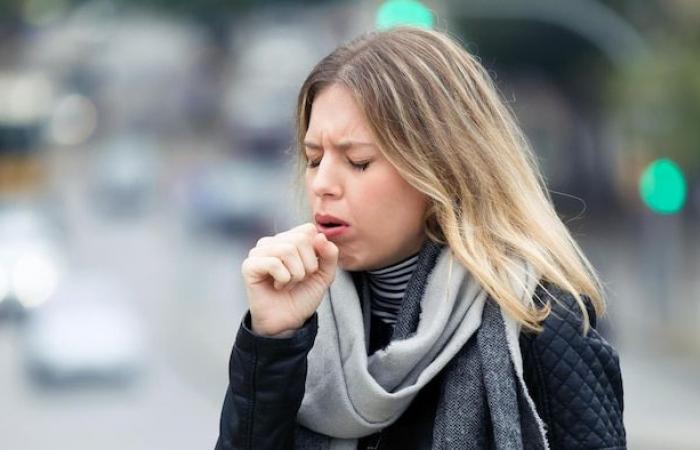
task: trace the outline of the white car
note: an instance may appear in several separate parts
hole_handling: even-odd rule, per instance
[[[97,381],[114,382],[127,382],[143,371],[145,360],[143,327],[129,301],[128,293],[118,284],[103,276],[80,274],[61,284],[48,303],[35,311],[28,319],[25,326],[26,364],[32,379],[42,384],[80,383]]]

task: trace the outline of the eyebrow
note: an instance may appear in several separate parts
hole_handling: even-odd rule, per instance
[[[344,151],[345,151],[353,147],[375,147],[375,144],[367,142],[344,141],[334,145]],[[304,143],[305,146],[311,149],[317,150],[321,150],[323,149],[321,145],[314,142],[305,140]]]

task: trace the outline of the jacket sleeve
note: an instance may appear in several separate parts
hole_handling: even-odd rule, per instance
[[[618,353],[596,330],[596,318],[591,303],[586,303],[592,326],[585,336],[582,332],[582,315],[574,296],[549,285],[548,289],[560,302],[552,302],[552,312],[543,323],[543,331],[538,334],[522,334],[520,339],[524,366],[524,378],[539,414],[547,426],[548,441],[552,449],[626,449],[626,434],[623,421],[624,404],[622,379]]]
[[[307,355],[313,345],[317,330],[317,314],[313,315],[293,336],[285,338],[274,338],[255,335],[250,328],[250,314],[248,311],[238,331],[229,362],[229,385],[226,392],[221,415],[219,436],[214,450],[244,450],[293,449],[297,413],[304,395],[307,366]]]

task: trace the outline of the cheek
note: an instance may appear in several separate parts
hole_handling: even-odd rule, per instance
[[[358,218],[363,223],[369,224],[374,229],[401,228],[409,232],[408,228],[422,227],[422,218],[427,204],[426,197],[405,182],[393,180],[379,180],[375,183],[368,183],[360,188],[353,197],[357,220]]]
[[[352,204],[350,205],[354,216],[363,223],[371,224],[382,217],[382,211],[386,211],[393,208],[394,201],[393,198],[393,193],[386,189],[386,186],[379,182],[377,183],[364,183],[358,186],[353,190],[352,195],[348,195],[348,199]]]
[[[416,194],[404,196],[398,204],[398,207],[395,211],[395,217],[397,217],[397,221],[400,221],[407,232],[411,234],[423,228],[423,218],[427,204],[423,196],[415,195]]]

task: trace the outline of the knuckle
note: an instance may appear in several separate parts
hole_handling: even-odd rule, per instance
[[[272,257],[271,260],[270,259],[272,265],[277,269],[285,270],[285,268],[284,264],[280,258],[278,257]]]
[[[297,248],[294,244],[287,242],[288,243],[281,244],[279,250],[281,255],[282,255],[286,257],[292,257],[296,255],[297,253]]]
[[[292,278],[292,274],[287,270],[282,270],[281,269],[280,274],[281,281],[286,282],[290,281]]]
[[[263,246],[269,244],[272,239],[271,237],[267,236],[260,238],[256,243],[256,247]]]
[[[294,233],[294,236],[290,239],[292,239],[296,246],[300,248],[310,246],[312,242],[312,238],[313,237],[308,234],[302,233]]]
[[[319,262],[317,258],[313,249],[310,249],[308,259],[308,263],[310,267],[314,270],[318,269]]]
[[[306,274],[303,264],[295,264],[293,268],[291,270],[296,278],[304,278]]]

